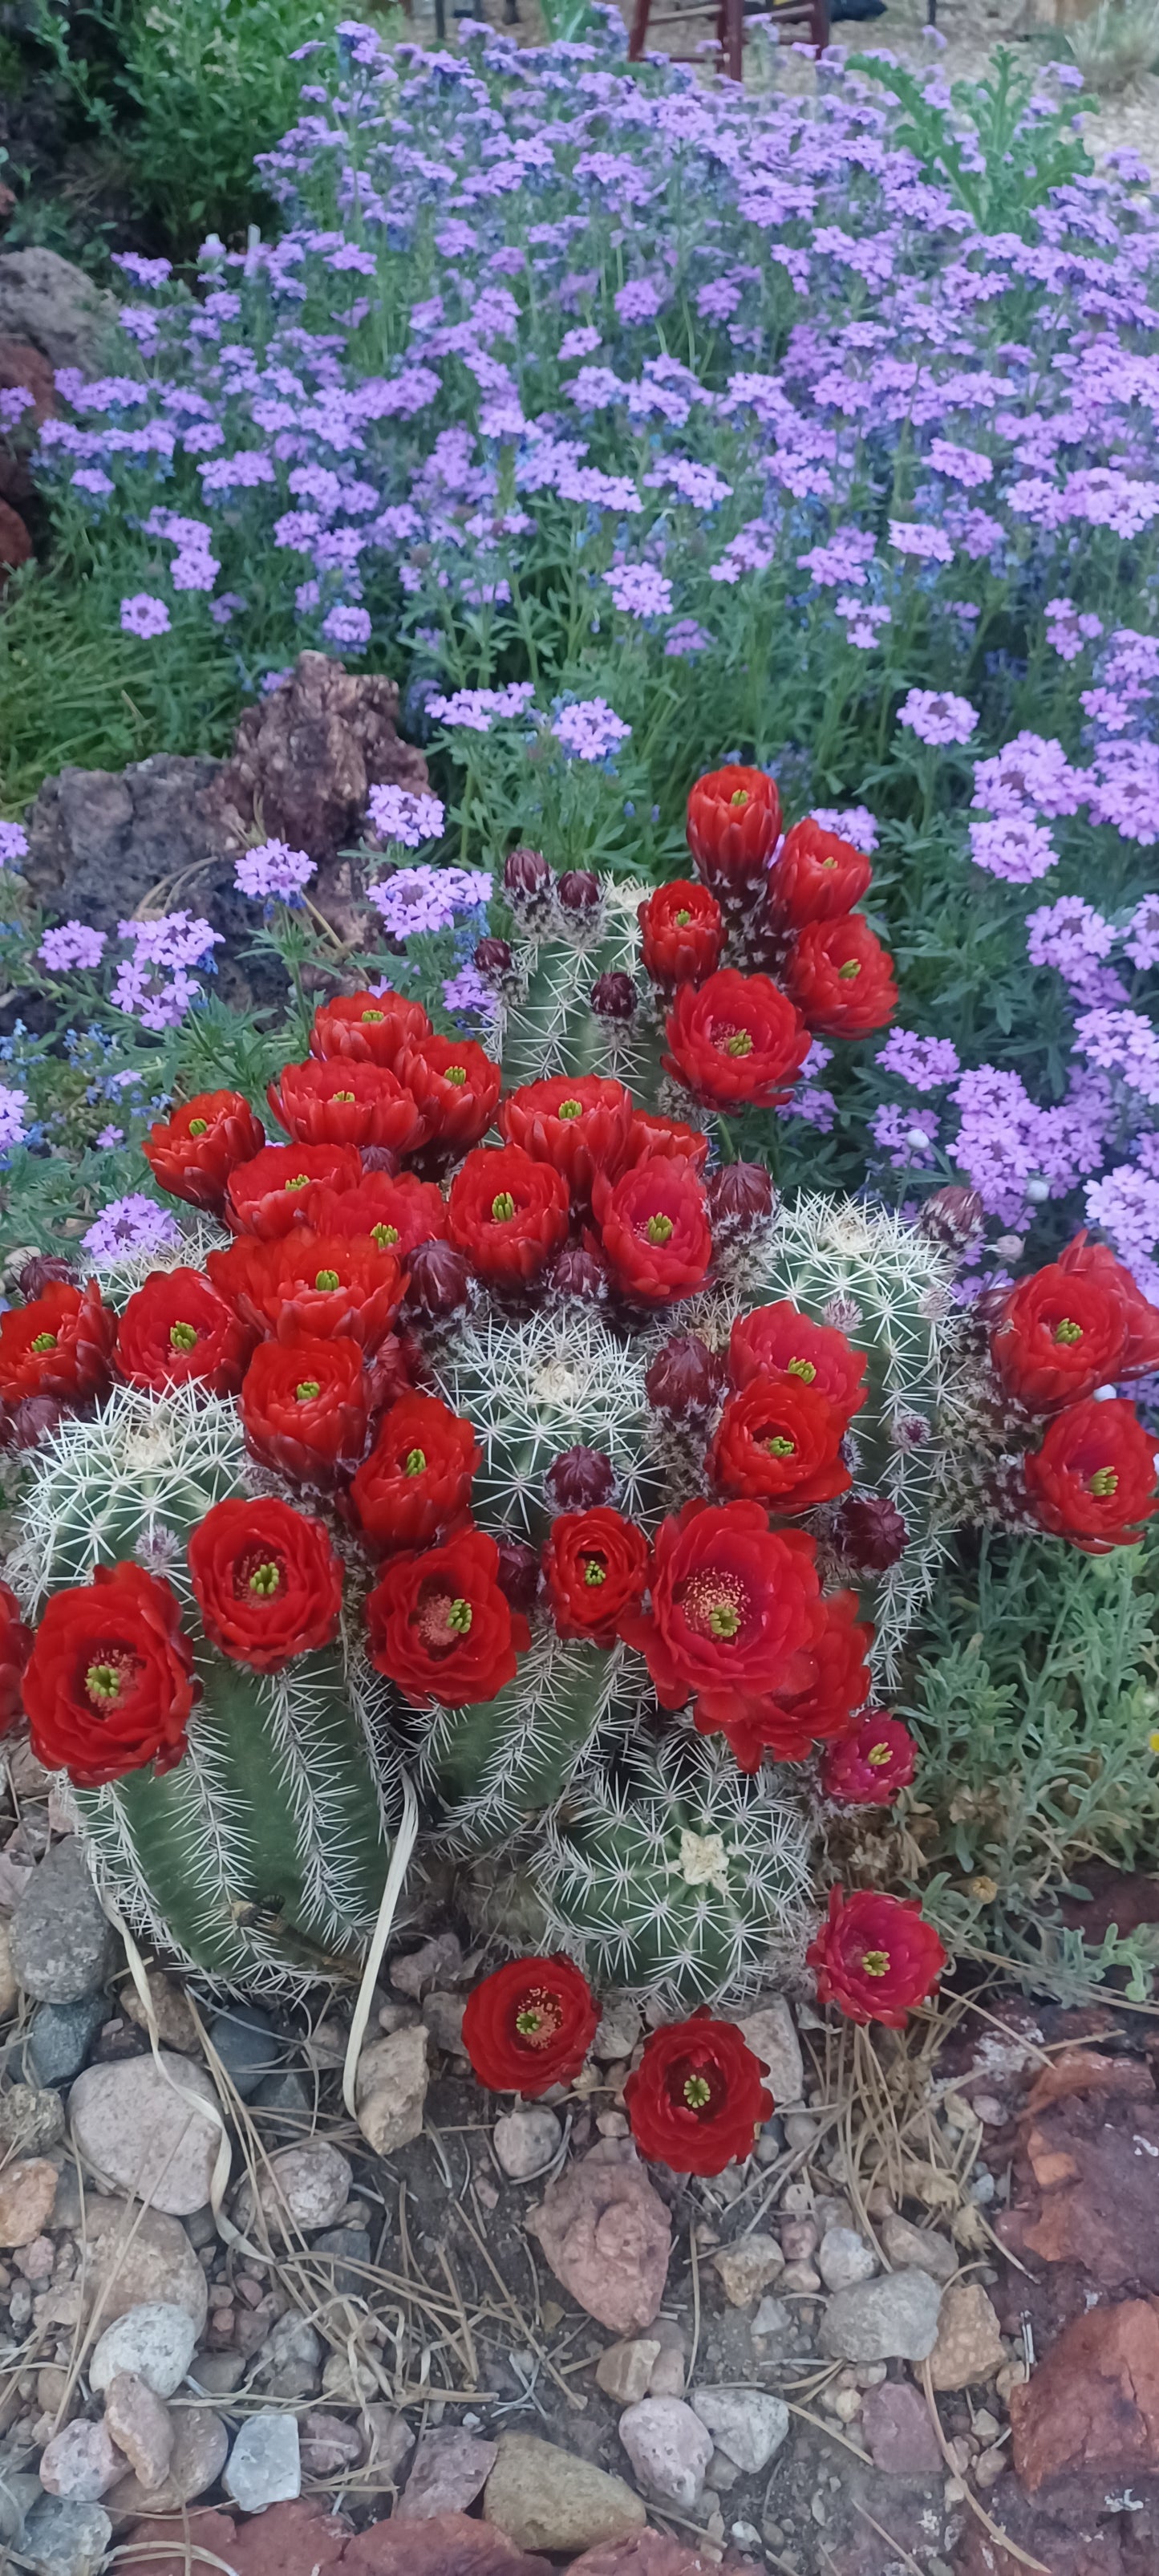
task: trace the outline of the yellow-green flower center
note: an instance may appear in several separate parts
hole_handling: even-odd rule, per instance
[[[46,1331],[35,1336],[31,1344],[31,1350],[35,1355],[42,1356],[53,1350],[57,1347],[57,1335]]]
[[[707,1625],[711,1634],[718,1639],[727,1640],[735,1637],[741,1627],[741,1615],[735,1604],[728,1602],[720,1602],[708,1612]]]
[[[408,1477],[414,1477],[424,1472],[427,1463],[425,1452],[419,1447],[414,1447],[407,1454],[404,1464],[404,1474]]]
[[[355,1103],[355,1093],[351,1090],[335,1091],[332,1097],[334,1102],[345,1105]]]
[[[119,1696],[124,1676],[124,1668],[112,1662],[97,1662],[89,1667],[85,1676],[85,1686],[88,1696],[95,1702],[111,1705]]]
[[[674,1231],[674,1221],[664,1214],[656,1213],[649,1219],[645,1230],[648,1241],[655,1245],[663,1245],[669,1241]]]
[[[699,2075],[690,2075],[686,2080],[683,2087],[683,2098],[688,2107],[695,2112],[699,2112],[706,2108],[711,2100],[711,2087],[706,2079]]]
[[[447,1068],[443,1078],[452,1086],[458,1088],[464,1087],[467,1082],[467,1073],[466,1068],[460,1065],[454,1065]]]
[[[381,1222],[371,1229],[372,1238],[380,1250],[384,1250],[399,1241],[399,1230],[387,1223]]]
[[[472,1609],[470,1603],[464,1598],[460,1597],[451,1601],[446,1613],[447,1627],[458,1634],[465,1635],[469,1633],[472,1623]]]
[[[1108,1466],[1097,1471],[1089,1479],[1088,1490],[1099,1499],[1112,1497],[1117,1490],[1119,1480],[1117,1472]]]
[[[303,1172],[287,1180],[284,1185],[286,1191],[295,1191],[309,1186],[309,1176]]]
[[[248,1576],[248,1589],[262,1599],[272,1598],[280,1588],[282,1577],[280,1568],[274,1560],[261,1562]]]
[[[733,1059],[743,1059],[753,1051],[753,1038],[748,1030],[740,1029],[732,1032],[725,1041],[723,1051]]]
[[[675,925],[681,927],[687,926],[691,919],[691,913],[686,909],[680,909],[674,917]]]
[[[817,1373],[815,1365],[805,1359],[793,1358],[787,1365],[787,1373],[792,1374],[806,1384],[811,1384],[815,1381]]]
[[[195,1348],[198,1338],[196,1327],[186,1321],[178,1321],[170,1327],[169,1339],[171,1348],[176,1351],[187,1353]]]
[[[188,1131],[191,1138],[198,1138],[208,1131],[208,1121],[201,1118],[195,1118],[190,1121]]]
[[[863,1954],[861,1965],[865,1973],[876,1980],[887,1975],[890,1963],[888,1954],[881,1950],[870,1950]]]
[[[892,1758],[892,1749],[887,1741],[879,1741],[869,1749],[866,1758],[871,1767],[882,1768],[888,1765]]]
[[[338,1271],[328,1268],[322,1268],[315,1275],[315,1288],[320,1291],[329,1292],[337,1290],[340,1285],[340,1277]]]
[[[1070,1317],[1063,1317],[1056,1326],[1053,1337],[1056,1344],[1071,1346],[1078,1343],[1083,1337],[1082,1327]]]
[[[730,799],[730,805],[734,808],[744,807],[749,800],[748,791],[742,788],[738,788],[733,793]]]
[[[570,1122],[582,1116],[582,1103],[578,1100],[570,1098],[560,1103],[556,1114],[562,1120]]]
[[[500,1192],[493,1199],[491,1207],[491,1218],[497,1223],[504,1223],[513,1219],[515,1214],[515,1200],[510,1192]]]
[[[309,1402],[315,1400],[320,1394],[320,1382],[314,1379],[310,1379],[299,1382],[296,1386],[295,1393],[298,1402]]]
[[[795,1455],[795,1443],[783,1434],[772,1434],[761,1444],[769,1455],[782,1458]]]
[[[853,959],[849,959],[838,968],[838,975],[841,980],[851,981],[856,979],[860,973],[861,969],[860,961]]]
[[[362,1024],[381,1024],[385,1018],[385,1014],[377,1009],[367,1009],[362,1012],[361,1017]]]
[[[606,1568],[597,1557],[592,1556],[583,1560],[585,1585],[593,1588],[601,1586],[607,1581]]]

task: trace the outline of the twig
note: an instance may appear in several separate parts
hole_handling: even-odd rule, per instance
[[[1051,2576],[1051,2572],[1040,2561],[1024,2552],[996,2523],[975,2496],[957,2467],[948,2447],[936,2406],[929,2360],[922,2362],[922,2383],[933,2428],[945,2462],[960,2486],[966,2503],[997,2545],[1023,2566],[1033,2571],[1035,2576]]]

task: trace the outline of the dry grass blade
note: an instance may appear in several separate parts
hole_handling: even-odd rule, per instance
[[[947,2444],[936,2405],[929,2359],[922,2363],[922,2382],[932,2426],[947,2466],[961,2488],[963,2496],[970,2510],[982,2524],[989,2535],[1006,2554],[1038,2576],[1052,2576],[1043,2563],[1022,2550],[1000,2527],[981,2504],[959,2472]]]

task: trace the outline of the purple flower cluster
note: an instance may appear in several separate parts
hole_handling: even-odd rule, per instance
[[[207,921],[181,909],[154,919],[122,921],[117,928],[120,939],[130,944],[131,954],[119,962],[110,997],[113,1007],[139,1020],[143,1028],[156,1034],[177,1024],[191,1005],[203,997],[204,987],[190,969],[212,964],[212,950],[223,939]]]
[[[590,763],[600,762],[614,755],[620,744],[629,738],[632,728],[617,716],[601,696],[563,706],[554,717],[550,730],[561,745],[567,758]]]
[[[967,699],[948,692],[911,688],[898,714],[898,726],[909,729],[926,745],[940,747],[967,742],[978,726],[978,712]]]
[[[108,1203],[82,1237],[83,1247],[95,1264],[113,1266],[138,1254],[151,1255],[177,1247],[181,1241],[180,1230],[170,1213],[142,1193],[130,1193]]]
[[[384,843],[394,843],[412,849],[442,837],[445,821],[445,809],[440,799],[426,792],[413,792],[391,783],[372,786],[369,797],[369,819],[377,838]]]
[[[169,610],[163,601],[147,593],[139,593],[122,599],[120,606],[120,624],[123,632],[145,640],[150,640],[169,631],[171,623]]]
[[[305,852],[294,850],[278,839],[270,839],[246,851],[234,867],[234,883],[237,890],[250,899],[268,902],[279,900],[290,905],[300,904],[303,890],[316,873],[316,865]]]
[[[418,932],[437,932],[451,928],[458,914],[478,911],[487,904],[493,890],[489,871],[419,865],[399,869],[368,888],[367,898],[380,915],[390,937],[401,940]]]
[[[92,971],[100,966],[107,943],[106,933],[71,918],[68,922],[47,931],[36,952],[50,973],[64,973],[76,971]]]

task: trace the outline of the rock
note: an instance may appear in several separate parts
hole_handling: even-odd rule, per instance
[[[496,2158],[503,2172],[512,2180],[528,2181],[540,2176],[551,2163],[559,2149],[562,2133],[557,2117],[549,2108],[534,2108],[501,2115],[491,2136]]]
[[[17,2082],[0,2097],[0,2150],[10,2155],[38,2156],[57,2144],[64,2137],[66,2124],[63,2102],[55,2091]]]
[[[934,2231],[918,2228],[897,2213],[892,2213],[882,2221],[879,2231],[884,2254],[894,2270],[906,2268],[922,2270],[944,2286],[953,2278],[958,2268],[958,2253],[950,2240]]]
[[[317,2236],[310,2247],[311,2262],[316,2263],[319,2257],[334,2258],[325,2265],[333,2296],[365,2296],[367,2289],[366,2274],[371,2264],[372,2248],[369,2229],[354,2227],[338,2227]]]
[[[236,2576],[321,2576],[322,2570],[337,2572],[350,2533],[347,2525],[334,2514],[328,2514],[322,2500],[301,2498],[276,2503],[240,2526],[225,2555],[226,2565],[236,2571]]]
[[[718,2450],[745,2474],[759,2474],[784,2444],[790,2428],[788,2408],[780,2398],[752,2389],[708,2389],[697,2391],[690,2400],[694,2411],[709,2431]]]
[[[375,2468],[381,2477],[392,2480],[414,2446],[415,2437],[404,2417],[380,2402],[370,2402],[363,2407],[361,2417],[367,2457],[365,2465]]]
[[[300,2495],[301,2478],[298,2424],[294,2415],[266,2409],[245,2419],[238,2433],[224,2471],[223,2485],[242,2511],[252,2513]]]
[[[196,2345],[195,2323],[186,2309],[165,2301],[144,2302],[126,2311],[100,2335],[88,2359],[87,2373],[91,2389],[101,2393],[120,2373],[138,2376],[161,2400],[173,2396],[190,2369]]]
[[[0,570],[13,569],[32,558],[33,547],[27,526],[17,510],[6,500],[0,497]]]
[[[300,2426],[300,2456],[302,2471],[307,2476],[324,2478],[335,2477],[358,2462],[363,2447],[358,2431],[341,2417],[320,2410],[306,2414]]]
[[[680,2328],[672,2321],[661,2318],[654,2323],[653,2334],[660,2342],[660,2350],[650,2372],[647,2394],[654,2397],[667,2396],[682,2397],[685,2393],[686,2342]]]
[[[752,2320],[751,2330],[754,2341],[783,2337],[790,2329],[793,2322],[792,2312],[784,2302],[772,2297],[763,2297]]]
[[[21,2555],[37,2576],[96,2576],[111,2542],[112,2527],[109,2515],[99,2504],[66,2500],[44,2495],[26,2517]]]
[[[462,2028],[466,1998],[437,1992],[428,1993],[421,2005],[422,2021],[435,2045],[445,2053],[466,2061],[467,2053],[462,2040]]]
[[[766,2069],[768,2085],[778,2109],[799,2102],[803,2097],[804,2077],[802,2053],[790,2007],[784,1997],[777,1997],[753,2013],[740,2019],[739,2026],[746,2043]]]
[[[104,2426],[112,2440],[127,2459],[143,2486],[151,2490],[157,2488],[167,2476],[176,2430],[160,2399],[142,2377],[126,2371],[117,2373],[108,2385],[105,2402]]]
[[[221,2136],[217,2093],[205,2068],[169,2052],[162,2052],[159,2064],[149,2055],[91,2067],[79,2076],[71,2092],[69,2110],[75,2144],[99,2176],[165,2213],[182,2216],[201,2208],[208,2199]]]
[[[689,2404],[677,2398],[648,2398],[625,2411],[619,2422],[619,2435],[641,2486],[654,2497],[686,2509],[698,2503],[714,2445],[709,2431]]]
[[[582,2308],[612,2332],[628,2336],[650,2325],[659,2310],[666,2282],[671,2240],[669,2215],[628,2142],[604,2140],[548,2185],[543,2202],[526,2217],[527,2232],[537,2239],[554,2274]]]
[[[606,2395],[621,2406],[635,2404],[649,2393],[652,2370],[661,2352],[660,2343],[650,2340],[634,2340],[615,2344],[602,2353],[596,2365],[595,2376],[597,2384]]]
[[[41,2234],[53,2211],[58,2179],[56,2166],[45,2157],[0,2166],[0,2248],[25,2247]]]
[[[936,2338],[942,2293],[927,2273],[905,2270],[837,2292],[828,2301],[820,2330],[821,2345],[827,2353],[853,2363],[871,2363],[895,2357],[921,2362],[932,2352]]]
[[[6,2018],[15,2006],[19,1990],[12,1964],[9,1928],[7,1919],[0,1914],[0,2018]]]
[[[872,2249],[856,2231],[840,2226],[829,2227],[821,2240],[817,2260],[822,2280],[830,2293],[846,2289],[873,2277],[877,2269],[876,2258]]]
[[[216,2016],[208,2026],[209,2038],[239,2097],[248,2102],[265,2076],[278,2072],[284,2053],[283,2045],[274,2037],[271,2017],[257,2006],[239,2003]]]
[[[1132,2300],[1093,2309],[1069,2322],[1027,2383],[1010,2388],[1014,2465],[1023,2486],[1033,2493],[1055,2476],[1084,2472],[1098,2479],[1130,2483],[1159,2471],[1159,2313],[1150,2301]]]
[[[942,2470],[943,2461],[923,2394],[909,2381],[887,2381],[864,2392],[858,2425],[875,2466],[886,2474],[902,2476],[930,2476]]]
[[[453,2513],[422,2523],[379,2522],[347,2542],[343,2560],[343,2576],[553,2576],[546,2558],[518,2550],[497,2527]]]
[[[379,2154],[388,2156],[421,2135],[429,2073],[427,2061],[428,2033],[423,2024],[402,2028],[371,2044],[358,2059],[355,2088],[358,2124],[369,2144]]]
[[[288,2121],[295,2124],[310,2119],[314,2105],[314,2088],[300,2071],[287,2066],[277,2073],[263,2077],[252,2097],[254,2109],[274,2114],[288,2115]]]
[[[108,2014],[104,1996],[88,1996],[69,2004],[43,2004],[35,2014],[26,2046],[29,2072],[40,2086],[57,2086],[68,2082],[81,2071],[92,2042]]]
[[[192,2387],[204,2394],[219,2397],[232,2393],[244,2378],[249,2367],[249,2358],[243,2351],[228,2350],[205,2352],[198,2356],[189,2374]]]
[[[347,2156],[326,2141],[318,2138],[276,2152],[260,2173],[258,2191],[260,2207],[271,2231],[288,2237],[295,2229],[305,2233],[332,2226],[349,2200],[352,2175]],[[247,2184],[238,2198],[242,2226],[249,2225],[252,2208],[251,2188]]]
[[[299,654],[290,683],[241,715],[232,752],[215,790],[215,805],[231,836],[242,846],[257,831],[308,851],[324,870],[357,838],[372,784],[393,783],[415,792],[428,786],[427,765],[420,750],[400,740],[397,732],[398,684],[380,675],[346,673],[342,662],[313,651]]]
[[[417,2002],[425,1992],[442,1978],[454,1983],[463,1971],[462,1947],[456,1934],[448,1931],[423,1942],[420,1948],[391,1960],[388,1973],[391,1985],[399,1992]]]
[[[183,2406],[172,2409],[174,2437],[167,2475],[158,2488],[146,2489],[134,2472],[120,2480],[107,2496],[108,2511],[119,2519],[145,2513],[174,2513],[214,2485],[222,2472],[229,2447],[229,2431],[222,2417],[209,2409]]]
[[[324,2349],[320,2336],[306,2317],[292,2310],[276,2321],[257,2356],[255,2376],[269,2396],[288,2401],[315,2395],[319,2387]]]
[[[591,2056],[601,2063],[613,2063],[629,2059],[641,2038],[643,2025],[640,2013],[636,2006],[626,1999],[618,1999],[606,2006],[592,2043]]]
[[[506,2432],[499,2435],[496,2464],[485,2485],[483,2508],[485,2521],[496,2526],[519,2548],[563,2553],[579,2551],[597,2543],[621,2539],[640,2529],[646,2522],[645,2507],[623,2480],[552,2444],[526,2434]]]
[[[949,2392],[977,2386],[991,2377],[1005,2362],[998,2318],[985,2289],[978,2284],[956,2283],[945,2289],[938,2321],[937,2337],[930,2359],[931,2382],[935,2390]]]
[[[48,248],[34,247],[0,254],[0,334],[33,344],[55,368],[79,368],[87,374],[95,373],[106,353],[111,359],[118,345],[118,300],[112,293],[97,287],[83,270]]]
[[[151,2516],[122,2534],[128,2553],[124,2565],[132,2570],[132,2576],[208,2576],[214,2559],[228,2566],[238,2536],[231,2517],[213,2508],[204,2508],[182,2516],[179,2524],[162,2525]]]
[[[69,2423],[49,2439],[38,2466],[41,2483],[48,2494],[77,2503],[97,2502],[115,2482],[122,2466],[105,2425],[82,2418]]]
[[[715,2552],[705,2555],[649,2528],[630,2540],[595,2549],[573,2563],[569,2576],[714,2576],[718,2560]],[[747,2558],[735,2562],[737,2576],[751,2563]]]
[[[1154,2189],[1154,2164],[1159,2155],[1159,2108],[1150,2071],[1137,2060],[1098,2060],[1088,2069],[1077,2052],[1068,2052],[1071,2062],[1037,2081],[1020,2123],[1011,2205],[997,2220],[996,2233],[1020,2257],[1055,2264],[1078,2263],[1099,2287],[1122,2290],[1131,2285],[1159,2292],[1159,2196]]]
[[[359,2405],[380,2395],[381,2385],[376,2372],[367,2360],[346,2349],[330,2353],[323,2367],[321,2387],[324,2395],[337,2404]]]
[[[154,1968],[146,1971],[146,1979],[160,2040],[163,2046],[182,2052],[196,2055],[201,2047],[197,2023],[191,2007],[182,1993],[161,1970]],[[131,1980],[120,1992],[119,2001],[124,2014],[139,2027],[147,2028],[147,2020],[141,2000]]]
[[[785,2269],[785,2257],[777,2240],[767,2234],[754,2234],[740,2239],[716,2253],[711,2258],[729,2303],[740,2307],[759,2297],[771,2281],[778,2279]]]
[[[207,2307],[206,2275],[179,2220],[154,2209],[142,2210],[123,2200],[85,2196],[85,2223],[88,2247],[84,2279],[87,2310],[96,2314],[103,2328],[141,2305],[175,2305],[186,2310],[198,2335],[204,2327]]]
[[[466,2511],[482,2491],[497,2462],[497,2444],[454,2426],[435,2428],[419,2436],[405,2486],[395,2510],[403,2519],[428,2520],[441,2512]]]
[[[11,1964],[19,1986],[39,2001],[66,2005],[93,1994],[107,1982],[117,1954],[116,1938],[99,1902],[81,1845],[70,1835],[52,1847],[33,1872],[14,1907],[10,1925]],[[0,317],[3,311],[3,276],[7,258],[0,254]],[[52,258],[50,253],[26,253],[12,256]]]

